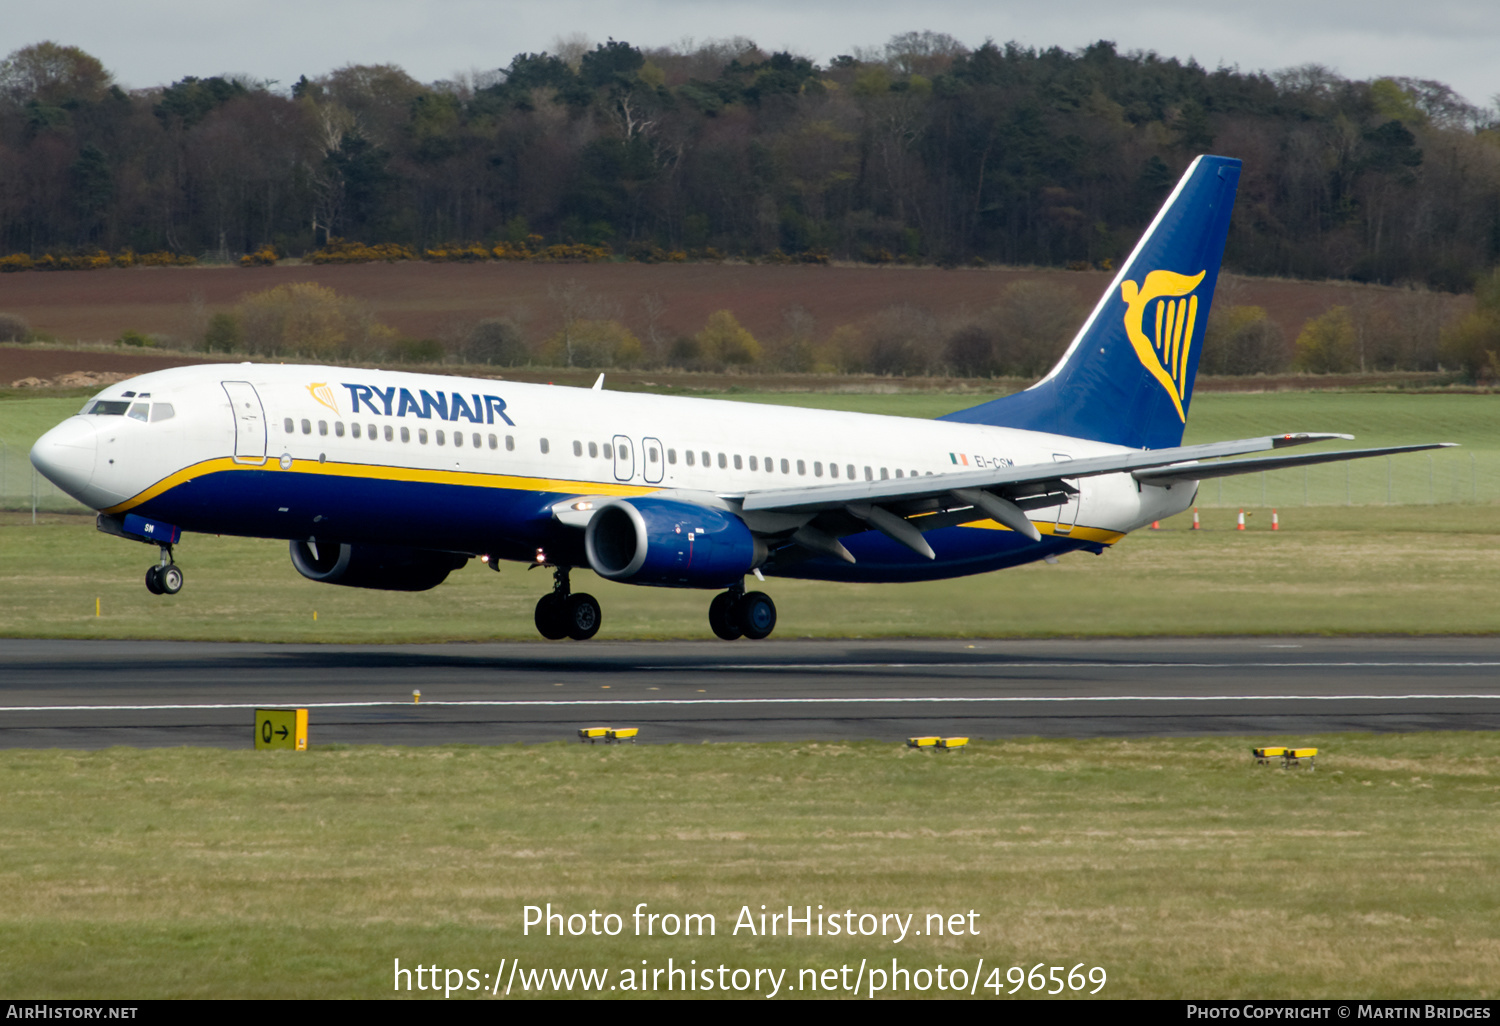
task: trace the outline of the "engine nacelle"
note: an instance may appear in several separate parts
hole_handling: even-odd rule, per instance
[[[689,503],[648,497],[615,501],[596,509],[585,531],[585,548],[591,568],[603,577],[636,584],[710,588],[729,587],[766,559],[767,550],[740,518],[726,511]]]
[[[404,547],[292,540],[289,545],[292,563],[301,575],[313,581],[362,588],[404,591],[427,591],[442,583],[450,572],[465,566],[468,556],[438,551]]]

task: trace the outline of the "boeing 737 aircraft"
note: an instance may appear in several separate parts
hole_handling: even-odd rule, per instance
[[[1054,369],[1031,388],[933,421],[605,391],[331,366],[219,364],[153,372],[110,386],[37,442],[30,456],[40,473],[98,512],[99,531],[159,546],[145,583],[154,594],[177,594],[184,581],[173,552],[185,531],[287,539],[295,570],[311,580],[354,587],[417,591],[433,588],[473,557],[554,567],[554,589],[536,604],[535,625],[546,638],[590,639],[602,624],[596,599],[570,590],[570,569],[586,567],[611,580],[649,586],[714,589],[708,622],[719,638],[765,638],[777,623],[773,600],[744,586],[746,575],[875,582],[917,581],[988,572],[1077,550],[1101,552],[1131,531],[1190,508],[1201,479],[1430,448],[1426,445],[1204,462],[1349,435],[1296,433],[1189,446],[1181,444],[1240,169],[1239,160],[1205,155],[1194,161]]]

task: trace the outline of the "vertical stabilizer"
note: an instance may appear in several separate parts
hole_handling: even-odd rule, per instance
[[[1181,444],[1204,332],[1221,262],[1241,165],[1238,159],[1202,155],[1193,162],[1051,373],[1029,389],[941,418],[947,420],[1037,430],[1141,448],[1163,448]]]

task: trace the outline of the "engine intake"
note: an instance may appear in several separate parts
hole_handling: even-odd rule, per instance
[[[418,548],[291,540],[290,549],[292,564],[302,576],[317,582],[372,589],[406,591],[425,591],[440,585],[451,571],[463,567],[469,557],[459,554]]]
[[[585,548],[590,567],[603,577],[638,584],[680,587],[721,588],[733,584],[766,559],[767,548],[737,516],[722,510],[672,500],[644,498],[611,502],[595,511],[585,531]]]

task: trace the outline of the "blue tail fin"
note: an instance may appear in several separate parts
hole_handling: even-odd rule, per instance
[[[1202,155],[1193,162],[1055,368],[1031,389],[942,417],[946,420],[1037,430],[1140,448],[1164,448],[1181,444],[1202,341],[1222,257],[1241,164],[1237,159]]]

